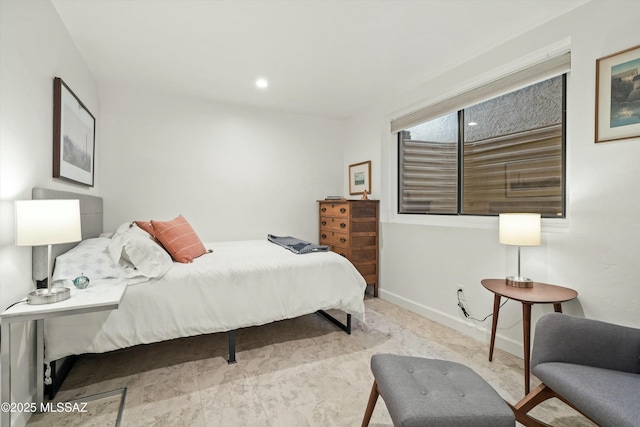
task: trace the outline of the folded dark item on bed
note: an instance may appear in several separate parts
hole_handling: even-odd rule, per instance
[[[294,237],[288,236],[280,237],[269,234],[267,239],[271,242],[281,246],[297,254],[304,254],[314,252],[322,252],[329,251],[329,247],[325,245],[319,245],[308,242]]]

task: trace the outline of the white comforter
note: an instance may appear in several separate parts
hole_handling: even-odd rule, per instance
[[[364,321],[364,300],[365,280],[348,260],[333,252],[326,252],[298,255],[265,240],[209,243],[204,245],[214,251],[196,259],[190,264],[175,263],[163,277],[128,286],[121,305],[117,310],[48,319],[45,323],[45,361],[52,361],[72,354],[99,353],[145,343],[152,343],[181,337],[232,330],[300,316],[322,309],[340,309]]]

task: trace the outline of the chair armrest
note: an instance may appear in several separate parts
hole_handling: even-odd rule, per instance
[[[640,329],[631,328],[589,319],[575,317],[559,313],[550,313],[540,318],[536,326],[531,362],[532,370],[538,364],[548,362],[563,362],[633,373],[640,373]]]

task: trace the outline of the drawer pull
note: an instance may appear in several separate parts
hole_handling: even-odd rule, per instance
[[[320,222],[322,223],[321,224],[324,226],[326,226],[327,222],[324,220]]]
[[[321,237],[322,239],[326,239],[327,237],[327,235],[326,234],[322,234]]]
[[[340,226],[340,228],[344,229],[346,226],[346,224],[345,223],[341,223]]]
[[[326,212],[327,208],[326,207],[322,207],[321,210],[322,212]]]
[[[340,238],[340,242],[343,243],[347,242],[346,241],[346,238]]]
[[[340,209],[341,214],[342,213],[345,213],[346,211],[346,207],[345,209],[344,207]]]

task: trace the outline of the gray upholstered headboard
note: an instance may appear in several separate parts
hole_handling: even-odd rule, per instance
[[[32,199],[78,199],[80,204],[82,238],[85,239],[96,237],[103,231],[103,199],[100,197],[77,193],[46,189],[38,188],[32,188]],[[46,279],[48,277],[47,268],[47,246],[38,246],[32,248],[32,273],[33,279],[37,281]],[[66,252],[77,245],[78,242],[65,244],[53,245],[52,250],[52,263],[56,256]]]

